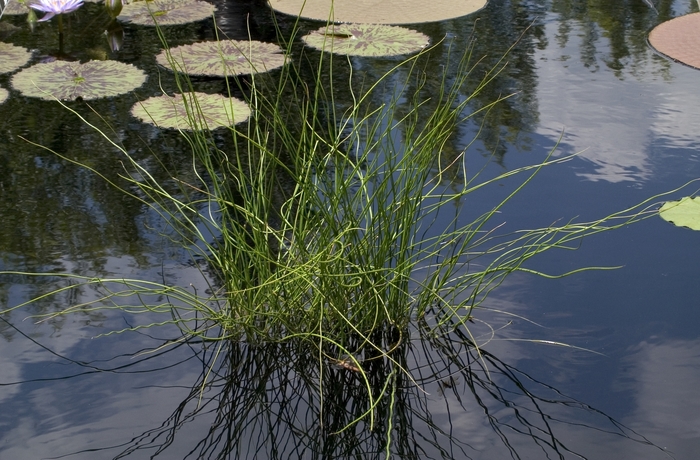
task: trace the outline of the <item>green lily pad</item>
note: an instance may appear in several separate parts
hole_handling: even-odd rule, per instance
[[[30,59],[32,55],[30,51],[18,46],[7,43],[0,42],[0,56],[3,56],[0,60],[0,74],[11,72],[25,65]]]
[[[50,100],[56,99],[63,100],[74,100],[80,98],[88,100],[114,96],[129,92],[143,84],[146,80],[146,74],[135,66],[115,61],[91,61],[81,64],[76,62],[60,61],[55,61],[50,63],[38,64],[18,72],[12,79],[12,86],[26,96]]]
[[[222,41],[209,41],[179,46],[169,50],[177,71],[192,75],[213,76],[241,75],[265,72],[283,66],[286,62],[286,56],[281,48],[275,44],[256,41],[220,40]],[[168,58],[167,50],[164,50],[155,58],[160,65],[172,70],[172,66]]]
[[[118,18],[123,21],[141,25],[154,26],[157,21],[158,26],[175,25],[196,22],[210,18],[216,10],[215,6],[205,1],[191,0],[150,0],[146,1],[137,1],[125,4]]]
[[[660,208],[659,213],[663,219],[677,226],[686,227],[695,230],[700,230],[700,197],[685,197],[678,201],[671,201],[667,202]]]
[[[3,88],[0,88],[0,104],[6,101],[9,95],[9,92]]]
[[[267,0],[273,9],[286,14],[328,22],[368,23],[381,24],[407,24],[414,23],[435,22],[467,15],[483,8],[486,4],[486,0],[380,0]]]
[[[374,24],[330,24],[310,33],[302,38],[306,45],[321,50],[338,54],[373,57],[403,55],[419,51],[428,45],[430,39],[422,33],[403,27]]]
[[[176,94],[172,96],[164,95],[150,98],[134,105],[131,111],[133,116],[147,123],[154,124],[162,128],[185,130],[214,129],[220,127],[225,127],[246,121],[250,115],[250,109],[244,101],[216,94],[196,93]],[[194,119],[194,123],[190,120]]]
[[[7,2],[2,15],[17,15],[28,14],[30,9],[27,5],[16,0],[12,0]]]

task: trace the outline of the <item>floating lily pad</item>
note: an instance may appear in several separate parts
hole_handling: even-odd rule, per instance
[[[407,54],[422,50],[429,42],[429,38],[422,33],[402,27],[374,24],[329,24],[301,38],[308,46],[337,54],[360,56],[390,56]]]
[[[9,96],[9,92],[3,88],[0,88],[0,104],[7,100],[8,96]]]
[[[140,25],[154,26],[156,23],[160,26],[184,24],[204,20],[211,17],[216,10],[215,6],[207,2],[195,0],[149,0],[147,1],[136,1],[124,5],[118,19]]]
[[[261,73],[283,66],[286,61],[286,56],[280,47],[274,44],[256,41],[223,40],[203,42],[180,46],[170,49],[170,53],[175,63],[176,70],[192,75],[215,76],[239,75]],[[165,50],[156,57],[158,64],[171,69],[171,64],[168,60],[167,50]]]
[[[280,12],[295,16],[324,21],[336,22],[390,24],[405,24],[441,21],[470,14],[484,7],[486,0],[364,0],[269,0],[271,7]]]
[[[60,61],[55,61],[50,63],[34,65],[14,75],[12,79],[12,86],[26,96],[50,100],[56,98],[62,100],[74,100],[80,98],[88,100],[114,96],[129,92],[143,84],[146,79],[145,73],[132,65],[114,61],[91,61],[81,64],[76,62]]]
[[[196,93],[176,94],[172,96],[165,95],[150,98],[133,106],[131,112],[133,116],[147,123],[154,124],[162,128],[168,128],[184,130],[203,129],[213,129],[232,125],[243,122],[249,118],[250,110],[246,103],[235,98],[231,98],[216,94]],[[190,118],[195,118],[195,123],[190,122]]]
[[[683,16],[661,23],[652,30],[649,36],[649,43],[659,52],[674,60],[678,61],[695,68],[700,69],[700,34],[697,33],[700,29],[700,12]]]
[[[30,9],[27,5],[16,0],[12,0],[8,2],[7,1],[2,15],[17,15],[28,14]]]
[[[28,62],[32,55],[30,51],[18,46],[7,43],[0,42],[0,56],[3,56],[0,60],[0,74],[11,72],[23,66]]]
[[[663,219],[677,226],[686,227],[695,230],[700,230],[700,197],[685,197],[678,201],[671,201],[667,202],[660,208],[659,213]]]

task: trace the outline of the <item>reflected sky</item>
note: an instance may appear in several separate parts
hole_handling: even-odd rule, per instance
[[[656,173],[652,156],[660,154],[661,149],[691,149],[700,143],[699,93],[687,89],[697,77],[693,70],[677,65],[667,71],[668,62],[657,56],[649,49],[645,60],[638,62],[633,75],[624,71],[623,77],[613,70],[603,67],[594,72],[576,57],[584,42],[589,39],[574,25],[568,41],[562,46],[551,46],[538,52],[537,59],[538,65],[540,122],[537,132],[556,140],[563,132],[562,149],[568,153],[581,152],[580,157],[591,163],[579,176],[591,180],[603,180],[611,182],[636,182],[648,180]],[[555,16],[551,16],[546,28],[553,34],[560,25]]]

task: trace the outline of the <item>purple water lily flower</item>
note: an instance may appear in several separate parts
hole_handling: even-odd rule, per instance
[[[36,2],[32,2],[28,5],[33,9],[47,13],[38,21],[41,22],[46,21],[57,15],[73,12],[83,5],[83,0],[37,0]]]

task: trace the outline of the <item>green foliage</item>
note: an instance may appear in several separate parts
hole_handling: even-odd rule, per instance
[[[212,130],[221,127],[229,126],[246,121],[250,114],[250,110],[244,102],[234,98],[228,98],[221,95],[201,93],[166,95],[152,97],[134,105],[131,111],[132,115],[147,123],[152,123],[162,128],[183,129],[208,129]],[[199,108],[195,113],[189,110],[193,105]],[[196,117],[196,123],[192,122]],[[189,102],[185,102],[189,98]]]
[[[23,48],[24,47],[17,46],[7,43],[0,42],[0,53],[3,57],[0,63],[0,74],[12,72],[26,64],[32,56],[32,52]]]
[[[356,421],[366,417],[373,426],[376,406],[399,374],[410,379],[399,352],[408,340],[411,326],[419,323],[427,335],[435,337],[460,328],[468,338],[469,325],[491,291],[514,271],[552,277],[569,275],[540,273],[525,266],[529,259],[551,249],[575,249],[581,238],[629,224],[655,214],[648,209],[651,200],[591,222],[573,222],[504,234],[491,219],[544,167],[570,159],[548,157],[543,163],[484,178],[466,168],[467,144],[455,152],[451,145],[457,127],[502,101],[494,101],[474,112],[470,106],[502,68],[497,67],[477,77],[470,47],[458,59],[452,59],[453,46],[448,48],[439,88],[427,88],[425,74],[436,70],[426,50],[392,67],[382,77],[358,87],[350,71],[347,80],[336,78],[337,69],[349,61],[327,53],[293,52],[294,32],[283,56],[294,56],[275,76],[254,74],[244,80],[226,79],[229,94],[242,93],[252,111],[247,126],[227,128],[228,147],[222,147],[220,130],[214,134],[198,98],[181,98],[191,131],[181,130],[192,155],[192,174],[163,182],[106,134],[102,136],[121,152],[126,168],[124,192],[155,210],[173,228],[173,237],[202,265],[202,276],[210,285],[206,292],[144,280],[70,277],[65,287],[35,299],[86,287],[96,287],[100,295],[88,302],[70,306],[58,313],[118,309],[145,319],[123,331],[176,324],[183,333],[181,341],[195,337],[223,343],[244,342],[250,346],[299,339],[317,351],[319,363],[328,360],[358,372],[367,392],[368,403]],[[469,220],[455,211],[477,190],[520,177],[519,182],[500,202]],[[182,73],[181,54],[173,49],[163,53],[174,73],[180,94],[195,94],[194,84]],[[388,362],[387,380],[372,383],[360,364],[363,356]],[[350,105],[336,99],[338,85],[346,85],[352,99]],[[462,92],[469,79],[481,80],[467,97]]]
[[[122,10],[118,17],[119,20],[136,24],[150,26],[155,26],[157,21],[158,26],[178,25],[210,19],[216,10],[215,6],[208,2],[195,0],[150,0],[148,1],[140,1],[130,2],[122,7]]]
[[[373,57],[382,56],[396,56],[414,53],[426,47],[430,39],[425,35],[416,31],[403,27],[374,24],[330,24],[310,33],[302,38],[306,45],[318,49],[338,54]]]
[[[146,80],[146,74],[131,64],[127,64],[115,61],[89,61],[84,63],[65,61],[55,61],[50,63],[36,64],[15,74],[12,79],[12,87],[26,96],[39,98],[47,100],[75,100],[79,98],[90,100],[127,93],[142,85]]]
[[[668,201],[660,208],[659,213],[660,217],[669,222],[677,226],[689,228],[693,230],[700,230],[700,197],[685,197],[676,201]]]
[[[196,43],[163,50],[156,58],[159,64],[169,69],[189,75],[198,75],[218,77],[259,73],[270,71],[284,65],[287,59],[281,48],[275,44],[256,41],[221,40]]]

